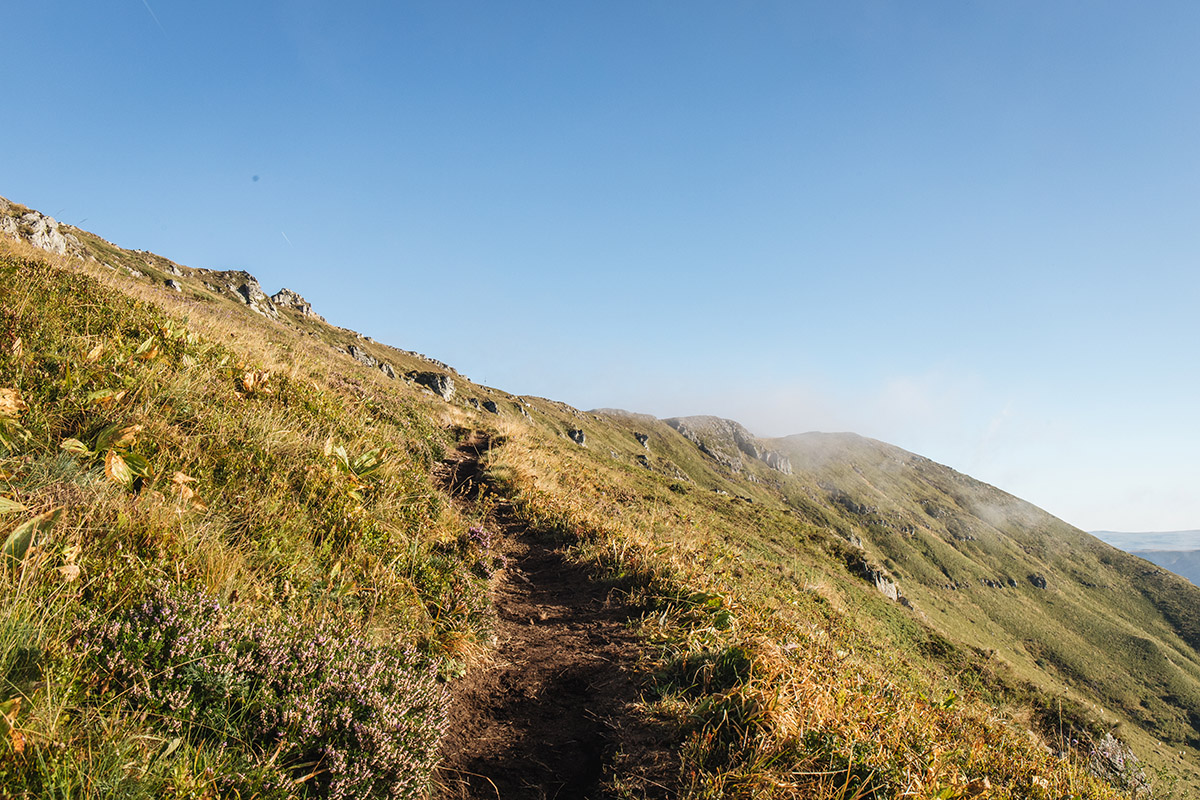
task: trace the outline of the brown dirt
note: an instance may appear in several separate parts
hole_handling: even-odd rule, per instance
[[[497,645],[489,663],[475,668],[453,686],[450,721],[439,770],[439,800],[483,799],[522,800],[605,798],[614,796],[614,766],[622,773],[623,796],[665,797],[672,762],[665,733],[654,729],[634,709],[640,695],[634,669],[641,655],[629,624],[634,613],[608,588],[591,578],[584,567],[571,562],[514,516],[510,507],[502,502],[494,508],[489,526],[500,538],[509,563],[494,587]],[[472,503],[487,480],[478,460],[489,444],[482,434],[474,433],[442,465],[441,480],[459,502]]]

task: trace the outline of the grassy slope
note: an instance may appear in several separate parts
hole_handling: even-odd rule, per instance
[[[1054,549],[1052,531],[998,494],[985,494],[993,525],[973,540],[954,541],[950,526],[983,526],[969,480],[919,459],[912,470],[882,470],[876,461],[916,458],[873,443],[855,458],[806,463],[802,448],[791,448],[796,475],[788,478],[755,461],[731,474],[662,421],[630,414],[587,414],[541,398],[518,398],[462,380],[452,405],[403,380],[391,381],[331,349],[354,343],[403,372],[437,365],[285,310],[282,323],[265,320],[203,285],[203,271],[185,269],[180,295],[153,286],[170,274],[165,259],[120,250],[75,231],[101,262],[135,268],[147,277],[117,282],[135,302],[106,287],[105,269],[84,265],[99,281],[48,268],[6,264],[5,318],[12,321],[0,367],[0,388],[15,384],[30,407],[19,420],[34,435],[13,460],[0,493],[38,511],[60,504],[68,507],[38,569],[26,569],[8,593],[11,620],[26,620],[40,604],[54,609],[37,633],[56,690],[30,690],[19,721],[31,748],[68,744],[57,756],[75,776],[105,764],[148,794],[214,784],[205,771],[232,768],[204,734],[193,734],[159,759],[170,741],[141,710],[106,699],[68,645],[98,577],[112,584],[103,601],[121,609],[157,580],[204,588],[244,619],[272,619],[280,607],[298,621],[333,619],[375,642],[409,643],[450,674],[486,642],[486,615],[471,603],[476,555],[454,544],[465,525],[434,490],[429,471],[455,428],[487,426],[506,442],[492,453],[491,470],[532,523],[559,533],[578,555],[644,605],[659,691],[646,710],[679,723],[682,781],[691,796],[713,796],[1105,796],[1074,764],[1048,755],[1041,741],[1057,745],[1049,698],[1022,683],[1062,677],[1073,662],[1066,718],[1072,720],[1071,695],[1091,703],[1088,680],[1154,706],[1145,683],[1092,679],[1079,642],[1062,654],[1028,653],[1027,641],[1063,643],[1068,632],[1095,625],[1106,635],[1145,622],[1141,653],[1185,664],[1172,703],[1190,686],[1193,654],[1147,597],[1186,625],[1188,604],[1151,589],[1118,595],[1133,614],[1104,628],[1108,605],[1082,590],[1060,588],[1108,558],[1116,575],[1129,568],[1113,550],[1074,564],[1067,549],[1039,556],[1052,587],[1043,595],[1022,586],[1020,606],[992,588],[940,594],[938,560],[959,580],[1029,570],[1023,547]],[[149,460],[157,480],[137,494],[104,477],[101,459],[64,456],[57,443],[70,436],[91,444],[105,423],[145,425],[132,449]],[[865,561],[888,565],[916,605],[915,612],[888,601],[860,576]],[[190,475],[208,510],[184,509],[165,478],[177,471]],[[347,470],[355,457],[379,450],[387,466],[360,479]],[[245,392],[246,372],[271,370],[270,394]],[[58,581],[55,572],[78,545],[81,579]],[[135,351],[152,335],[164,340],[156,357],[140,360]],[[122,755],[103,761],[114,728],[124,729]],[[468,398],[497,401],[500,414],[478,413]],[[108,405],[90,397],[107,387],[128,394]],[[116,767],[120,757],[143,765],[136,781]],[[887,511],[877,522],[849,509],[872,506]],[[588,434],[586,449],[565,438],[575,428]],[[269,772],[251,750],[240,761]],[[960,516],[930,518],[940,503]],[[187,333],[168,346],[163,328]],[[1174,704],[1152,717],[1165,725]],[[36,770],[20,780],[52,780]],[[861,535],[866,552],[847,543]]]
[[[455,413],[400,382],[397,386],[329,350],[218,298],[203,302],[150,292],[173,313],[112,288],[88,272],[0,254],[0,387],[16,389],[22,403],[6,419],[10,446],[0,451],[0,495],[15,505],[12,520],[60,508],[60,519],[24,555],[20,567],[5,566],[0,656],[18,728],[2,770],[4,791],[19,796],[165,796],[220,791],[288,797],[297,787],[323,794],[419,796],[406,782],[423,783],[434,759],[441,704],[397,708],[383,695],[362,699],[362,737],[336,718],[338,704],[358,691],[384,691],[383,666],[401,659],[412,678],[411,697],[437,697],[438,687],[421,677],[433,670],[453,671],[488,639],[475,554],[463,549],[458,537],[467,526],[435,489],[430,472],[451,440]],[[399,774],[356,779],[326,766],[346,757],[368,765],[372,749],[394,758]],[[196,594],[221,606],[211,620],[161,622],[193,606]],[[295,699],[294,719],[269,722],[253,718],[264,705],[287,704],[270,693]],[[328,662],[300,668],[315,647]],[[234,676],[249,674],[261,680],[242,686]],[[242,642],[234,653],[222,648],[229,639]],[[204,717],[181,723],[193,707]]]

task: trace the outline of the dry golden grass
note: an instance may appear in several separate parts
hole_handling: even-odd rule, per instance
[[[883,651],[883,643],[851,616],[845,597],[857,588],[825,576],[804,586],[798,603],[785,608],[759,592],[747,569],[725,570],[727,559],[699,500],[686,513],[666,508],[626,472],[586,462],[575,446],[547,439],[519,426],[507,426],[503,445],[491,453],[490,468],[531,525],[562,535],[577,558],[591,564],[650,609],[643,621],[643,634],[657,653],[660,693],[645,713],[672,716],[683,731],[682,796],[698,798],[810,798],[832,800],[872,797],[951,798],[1001,798],[1118,797],[1118,792],[1088,774],[1082,763],[1050,755],[1028,727],[1028,715],[961,696],[952,676],[938,675]]]

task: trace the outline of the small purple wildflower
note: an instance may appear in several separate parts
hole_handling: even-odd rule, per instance
[[[247,796],[296,792],[295,779],[316,770],[318,775],[300,785],[305,796],[327,798],[423,798],[446,726],[446,697],[432,666],[410,648],[378,646],[329,621],[314,624],[289,617],[272,624],[248,622],[207,595],[162,587],[141,602],[110,615],[93,612],[82,621],[80,642],[96,669],[101,695],[116,695],[134,707],[147,710],[166,733],[206,739],[231,757],[230,768],[217,780],[225,792]]]

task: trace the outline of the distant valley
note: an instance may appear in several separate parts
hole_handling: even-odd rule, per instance
[[[1093,531],[1093,535],[1105,542],[1151,562],[1187,579],[1194,584],[1200,586],[1200,529],[1185,531],[1133,533],[1106,531]]]

